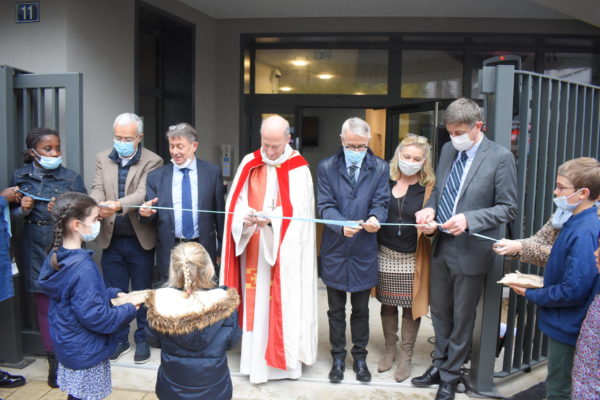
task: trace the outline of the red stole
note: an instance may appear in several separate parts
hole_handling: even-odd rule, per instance
[[[283,332],[283,323],[281,297],[280,256],[280,247],[291,221],[285,218],[282,223],[279,246],[276,262],[271,272],[270,300],[268,338],[265,358],[268,366],[280,369],[286,369],[286,365]],[[240,327],[243,327],[243,307],[244,301],[243,297],[244,293],[241,287],[241,274],[239,260],[235,255],[235,243],[231,236],[232,214],[229,214],[225,228],[224,244],[225,248],[222,264],[224,271],[224,285],[235,288],[242,298],[238,310]],[[293,217],[293,211],[289,190],[289,171],[308,164],[301,155],[292,157],[276,167],[277,178],[279,189],[279,196],[283,217]],[[233,213],[240,193],[254,168],[265,165],[259,149],[253,153],[255,157],[244,166],[230,200],[229,213]],[[266,167],[264,171],[265,176],[261,188],[255,188],[261,193],[264,200],[264,190],[266,182]],[[249,197],[256,197],[252,202],[260,200],[258,193],[253,196],[249,185]],[[253,322],[254,309],[249,314],[249,318],[252,318],[252,325],[249,320],[247,326],[251,329]],[[258,181],[261,174],[260,167],[255,175]],[[256,256],[251,257],[257,261],[258,249],[256,249]],[[248,246],[245,251],[253,252]],[[254,183],[254,177],[247,184]],[[259,210],[263,204],[261,200]]]

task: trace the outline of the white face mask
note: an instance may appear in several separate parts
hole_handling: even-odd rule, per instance
[[[469,138],[468,133],[464,133],[464,134],[456,136],[451,136],[451,139],[453,147],[458,151],[465,151],[472,147],[472,146],[475,142]]]
[[[279,157],[275,160],[270,160],[265,153],[261,147],[261,152],[262,160],[265,164],[273,166],[277,166],[277,165],[281,164],[289,158],[293,151],[293,150],[289,144],[286,144],[284,151],[280,157]]]
[[[416,174],[422,169],[423,163],[415,162],[410,162],[400,159],[398,159],[398,167],[403,175],[407,176],[411,176]]]
[[[188,168],[191,163],[195,160],[195,157],[193,156],[190,158],[182,164],[180,165],[176,164],[174,160],[172,159],[170,160],[177,169],[179,169]]]

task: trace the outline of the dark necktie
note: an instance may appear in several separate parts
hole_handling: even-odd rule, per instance
[[[349,174],[353,182],[356,182],[357,178],[357,174],[358,166],[354,164],[352,164],[349,168]]]
[[[192,201],[191,186],[189,174],[190,168],[183,168],[180,170],[183,174],[182,183],[182,209],[192,210]],[[193,211],[182,211],[182,234],[184,238],[189,239],[193,238],[194,234]]]
[[[436,219],[438,223],[442,224],[452,217],[454,207],[465,166],[468,157],[465,151],[462,151],[459,160],[454,165],[448,177],[442,193],[440,203],[438,206],[437,215]]]

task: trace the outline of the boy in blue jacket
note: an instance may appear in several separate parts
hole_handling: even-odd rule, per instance
[[[594,202],[600,194],[600,163],[592,158],[578,158],[566,162],[559,167],[557,175],[554,201],[559,209],[553,217],[553,225],[561,230],[552,248],[544,274],[544,287],[539,289],[527,289],[514,285],[510,285],[516,293],[524,296],[539,306],[538,323],[541,330],[549,337],[548,352],[548,373],[546,383],[547,400],[571,399],[571,373],[576,342],[583,320],[594,297],[599,275],[595,265],[594,252],[598,246],[598,237],[600,233],[600,222]]]

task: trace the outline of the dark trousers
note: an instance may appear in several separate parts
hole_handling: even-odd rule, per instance
[[[430,309],[435,335],[435,341],[433,365],[440,369],[441,381],[450,382],[457,379],[461,376],[460,369],[469,354],[476,316],[476,310],[484,283],[485,274],[469,275],[462,273],[458,265],[455,252],[440,254],[433,257],[431,265],[430,296]]]
[[[152,276],[154,261],[154,249],[150,250],[143,249],[135,237],[120,237],[116,236],[112,238],[110,246],[103,251],[101,262],[104,280],[107,287],[113,287],[118,288],[123,292],[129,292],[130,282],[132,291],[147,289],[151,288]],[[145,335],[144,331],[147,321],[146,316],[147,310],[143,305],[137,312],[136,318],[137,324],[137,329],[134,336],[136,342],[145,341]],[[127,326],[117,333],[118,342],[123,343],[128,342],[129,326]]]
[[[548,361],[547,368],[548,370],[546,384],[546,394],[547,400],[567,400],[571,399],[571,383],[573,363],[575,350],[575,346],[570,345],[556,341],[548,337]]]
[[[346,344],[346,310],[347,292],[329,287],[327,287],[328,303],[329,307],[328,316],[330,332],[330,343],[332,347],[331,353],[334,359],[345,359],[347,352],[345,348]],[[350,320],[353,347],[351,351],[354,359],[365,359],[367,355],[367,347],[369,336],[369,310],[368,306],[370,294],[370,289],[363,291],[350,293],[352,309]]]

